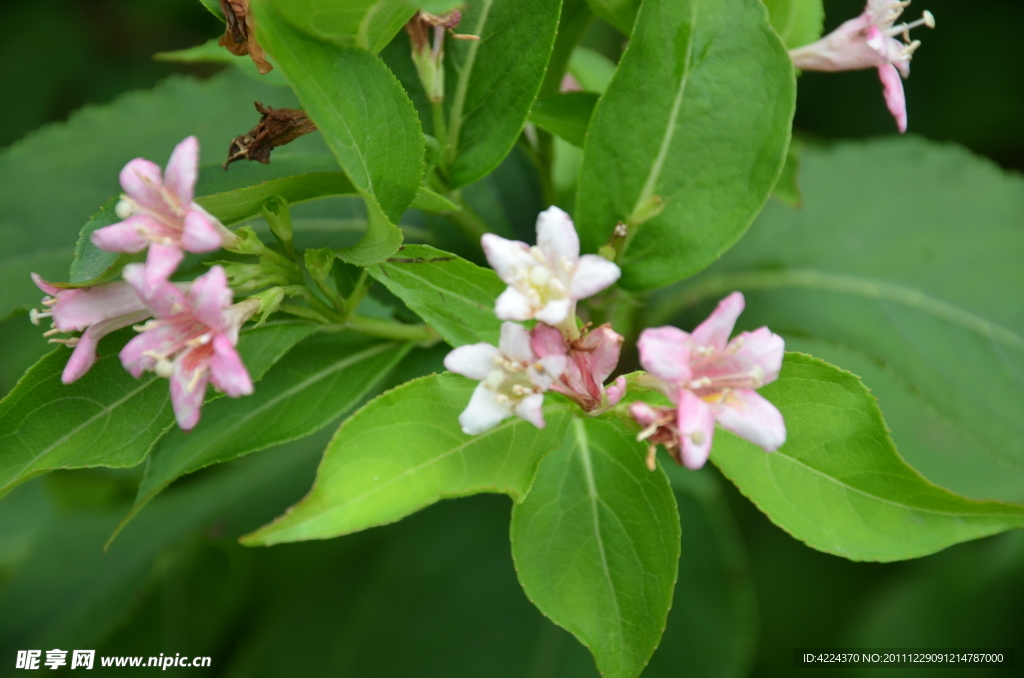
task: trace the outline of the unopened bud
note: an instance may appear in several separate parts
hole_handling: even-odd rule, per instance
[[[243,254],[258,255],[264,252],[266,248],[262,242],[250,226],[246,226],[238,229],[235,233],[237,240],[229,245],[225,245],[227,250],[233,252]]]
[[[629,219],[629,226],[634,227],[638,226],[660,215],[666,205],[660,195],[650,195],[639,203]]]
[[[285,296],[284,288],[280,287],[273,287],[249,298],[255,300],[259,300],[260,304],[257,312],[260,316],[257,326],[262,325],[270,315],[277,311]]]
[[[287,202],[282,198],[275,195],[268,199],[262,206],[262,213],[275,237],[279,240],[282,246],[287,250],[293,238],[292,223]]]
[[[304,256],[306,268],[309,273],[316,281],[323,282],[330,274],[335,258],[335,253],[329,248],[324,248],[320,249],[309,249],[304,252]]]

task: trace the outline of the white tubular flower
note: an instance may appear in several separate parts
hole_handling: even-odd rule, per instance
[[[535,319],[553,326],[558,326],[575,315],[575,302],[590,297],[616,282],[622,273],[617,265],[598,255],[579,255],[580,243],[573,223],[568,214],[554,206],[540,214],[537,223],[537,245],[532,247],[522,242],[508,240],[492,234],[482,236],[482,246],[489,263],[499,276],[509,287],[497,299],[495,311],[499,319],[522,321]]]
[[[502,325],[499,347],[484,343],[458,347],[446,356],[444,364],[449,371],[479,381],[468,405],[458,419],[464,433],[475,436],[492,428],[508,417],[517,416],[543,429],[545,425],[542,409],[544,394],[564,370],[566,362],[565,356],[550,356],[540,359],[532,351],[530,333],[521,325],[507,322]]]

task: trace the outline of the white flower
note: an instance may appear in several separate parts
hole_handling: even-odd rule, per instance
[[[462,429],[467,435],[475,435],[489,430],[505,419],[515,415],[543,429],[545,425],[542,409],[544,393],[563,372],[566,360],[564,356],[549,356],[539,360],[533,351],[529,332],[522,325],[506,322],[502,326],[498,348],[484,342],[458,347],[446,356],[444,364],[449,371],[479,381],[468,405],[458,418]]]
[[[508,240],[492,234],[482,236],[482,247],[491,266],[509,287],[497,299],[495,311],[499,319],[521,321],[536,319],[554,327],[575,316],[575,302],[593,295],[616,282],[622,273],[617,265],[597,255],[579,255],[580,243],[573,223],[568,214],[555,206],[540,214],[537,223],[537,245],[532,247],[522,242]]]

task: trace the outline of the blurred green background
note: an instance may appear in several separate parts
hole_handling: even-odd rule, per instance
[[[0,502],[0,675],[13,674],[15,649],[62,647],[72,637],[107,655],[204,654],[214,657],[211,671],[180,671],[192,675],[261,676],[595,676],[585,650],[534,611],[517,586],[506,539],[508,500],[494,496],[446,502],[400,524],[329,542],[250,550],[235,545],[234,537],[276,515],[308,489],[324,440],[321,436],[184,479],[140,518],[106,556],[101,547],[133,497],[139,470],[62,472],[25,485]],[[919,561],[884,565],[855,563],[812,551],[783,533],[711,470],[676,479],[686,538],[676,604],[664,644],[647,675],[741,676],[817,675],[792,669],[792,647],[1021,646],[1020,610],[1024,608],[1024,537],[1010,534],[958,546]],[[195,0],[52,0],[44,6],[24,0],[2,4],[0,20],[6,28],[0,86],[8,94],[0,114],[0,146],[7,147],[45,124],[61,121],[84,105],[108,103],[125,91],[151,86],[174,72],[209,78],[217,69],[154,62],[152,53],[194,46],[221,33],[221,25]],[[906,85],[911,133],[966,146],[1013,170],[1024,170],[1024,65],[1018,32],[1024,23],[1024,3],[1014,0],[968,3],[951,0],[919,0],[908,10],[908,19],[929,8],[937,18],[938,30],[919,29],[913,36],[923,42]],[[809,139],[846,139],[896,133],[874,71],[833,74],[807,73],[800,78],[797,129]],[[23,316],[0,324],[5,359],[0,367],[0,394],[47,348]],[[613,57],[622,47],[623,37],[596,23],[584,43]],[[827,31],[862,10],[859,0],[825,0]],[[927,675],[1014,675],[980,669],[927,672]]]

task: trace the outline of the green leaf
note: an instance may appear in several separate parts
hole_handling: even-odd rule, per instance
[[[600,95],[593,92],[568,92],[538,99],[534,104],[530,114],[530,121],[578,147],[583,147],[589,123]]]
[[[594,14],[610,24],[627,36],[631,34],[641,4],[640,0],[587,0]]]
[[[282,74],[276,69],[261,75],[249,55],[236,56],[218,43],[219,38],[214,38],[200,45],[185,49],[157,53],[152,56],[154,60],[163,62],[193,64],[220,64],[233,66],[252,78],[263,79],[270,84],[287,86],[287,82]]]
[[[221,10],[219,0],[199,0],[209,12],[222,21],[226,20]]]
[[[654,288],[690,276],[716,259],[741,236],[768,198],[784,164],[795,100],[795,81],[789,54],[767,22],[767,12],[759,0],[723,0],[714,4],[697,0],[646,0],[637,22],[637,27],[611,84],[595,109],[585,147],[575,219],[584,250],[594,252],[607,243],[618,222],[631,227],[619,262],[624,271],[620,285],[635,290]],[[663,209],[644,223],[638,223],[655,202]]]
[[[578,44],[592,22],[593,16],[585,0],[563,0],[557,33],[545,77],[538,96],[543,97],[555,95],[560,91],[562,82]]]
[[[88,107],[72,115],[68,122],[46,126],[0,152],[0,239],[5,244],[0,256],[0,319],[20,308],[26,309],[38,304],[41,294],[28,277],[33,270],[47,280],[65,280],[81,225],[118,191],[118,172],[133,157],[146,157],[163,164],[176,143],[192,133],[197,135],[206,157],[217,157],[226,147],[229,139],[251,128],[257,118],[251,104],[255,100],[271,101],[280,106],[295,106],[294,99],[286,90],[261,84],[229,70],[204,81],[172,76],[149,91],[127,93],[108,105]],[[311,149],[322,143],[316,134],[294,141],[297,149]]]
[[[580,46],[574,50],[569,63],[569,71],[585,90],[604,94],[614,75],[617,67],[615,63],[602,54],[592,49]]]
[[[766,324],[787,335],[835,343],[886,366],[951,427],[962,429],[972,440],[969,454],[990,457],[1024,470],[1024,424],[1019,405],[1024,399],[1024,325],[1018,291],[1024,288],[1024,230],[1024,179],[960,149],[910,138],[803,150],[801,182],[805,205],[800,211],[772,201],[746,239],[706,273],[670,294],[680,303],[717,300],[735,289],[747,292],[746,328]],[[674,314],[656,313],[652,323],[660,324]]]
[[[384,48],[415,12],[414,3],[407,3],[400,0],[346,0],[342,3],[335,0],[260,0],[260,5],[269,5],[296,28],[311,36],[342,46],[355,47],[375,53]],[[262,43],[264,32],[268,30],[263,14],[257,6],[258,28]]]
[[[470,183],[487,175],[506,157],[519,135],[543,81],[558,25],[561,3],[553,0],[468,0],[458,31],[481,37],[476,41],[448,41],[446,45],[446,105],[448,112],[448,135],[441,145],[449,147],[448,173],[451,187],[456,188]]]
[[[313,488],[307,497],[274,522],[245,537],[242,543],[255,545],[330,538],[398,520],[441,499],[485,492],[505,493],[517,500],[527,492],[541,457],[560,444],[571,416],[566,402],[549,394],[544,408],[546,428],[541,430],[518,418],[509,419],[484,434],[472,437],[462,434],[457,420],[478,383],[447,373],[412,381],[376,398],[344,422],[326,450]]]
[[[452,347],[481,342],[497,345],[501,323],[494,314],[495,300],[506,287],[491,269],[482,268],[456,256],[425,245],[410,245],[402,248],[397,256],[367,269],[371,276],[386,287],[439,333]]]
[[[789,49],[794,49],[816,41],[822,34],[824,19],[824,9],[822,0],[763,0],[769,11],[771,23]]]
[[[726,484],[712,468],[694,472],[670,462],[664,466],[673,488],[680,517],[683,545],[672,607],[661,643],[643,674],[643,678],[677,678],[681,665],[694,675],[713,675],[725,678],[742,678],[750,675],[759,640],[758,601],[741,531],[723,490]]]
[[[644,464],[645,449],[634,437],[611,422],[575,418],[570,425],[562,447],[546,456],[539,465],[535,481],[525,499],[514,507],[510,534],[517,573],[527,595],[545,615],[574,634],[593,653],[601,675],[611,678],[633,678],[641,673],[661,639],[672,600],[680,556],[680,524],[673,493],[663,470],[649,471]]]
[[[133,509],[123,522],[122,527],[159,493],[177,478],[210,465],[223,462],[272,446],[307,436],[322,428],[356,405],[408,352],[410,346],[338,334],[312,337],[296,346],[270,369],[253,395],[238,399],[222,398],[204,407],[203,424],[190,434],[174,428],[153,446]]]
[[[349,179],[366,201],[369,219],[367,231],[361,242],[341,255],[349,263],[365,266],[384,260],[398,249],[402,240],[401,231],[394,225],[416,196],[424,170],[424,141],[415,109],[396,78],[381,60],[361,49],[320,42],[295,31],[269,4],[263,2],[255,6],[261,29],[261,42],[278,63],[295,90],[307,113],[315,122]],[[295,3],[277,3],[278,11],[286,6],[292,11],[317,1]],[[324,24],[330,23],[331,11],[324,9]]]
[[[784,415],[788,432],[787,443],[771,455],[725,431],[716,432],[711,459],[727,477],[778,526],[813,548],[854,560],[889,561],[921,557],[957,543],[1024,526],[1024,506],[969,500],[933,485],[906,464],[896,451],[876,400],[856,376],[814,358],[800,354],[787,354],[780,378],[760,390]]]
[[[0,402],[0,495],[28,478],[56,468],[78,468],[95,466],[128,467],[138,464],[173,421],[167,381],[148,374],[136,381],[121,365],[117,354],[134,333],[124,330],[100,342],[100,358],[84,377],[69,385],[61,384],[61,375],[71,351],[62,347],[44,357],[26,373],[12,392]],[[312,329],[305,325],[281,324],[246,330],[240,336],[239,351],[254,381],[260,379],[270,366]]]
[[[971,499],[1003,501],[1024,504],[1024,469],[1008,465],[992,455],[979,452],[978,442],[965,429],[936,412],[911,384],[902,379],[887,365],[865,354],[833,342],[802,337],[787,337],[787,349],[809,354],[857,374],[870,388],[884,414],[897,450],[907,463],[935,484]]]

